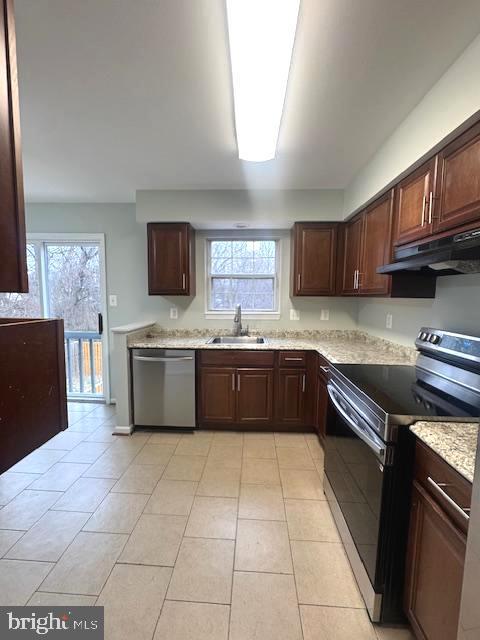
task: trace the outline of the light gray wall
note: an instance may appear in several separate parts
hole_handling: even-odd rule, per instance
[[[480,109],[480,87],[479,74],[480,52],[480,36],[478,36],[446,72],[387,140],[346,189],[344,200],[344,216],[348,216],[388,184]]]
[[[141,320],[155,320],[163,326],[175,328],[231,327],[231,320],[205,319],[205,238],[213,234],[204,230],[197,233],[196,241],[197,279],[197,293],[195,297],[178,297],[148,296],[147,289],[146,224],[136,222],[134,205],[122,204],[28,204],[27,209],[27,232],[88,233],[105,233],[106,244],[107,293],[118,295],[118,307],[108,309],[108,319],[110,327]],[[251,327],[264,329],[355,328],[357,319],[357,304],[354,300],[334,298],[289,298],[290,240],[288,231],[272,231],[273,235],[280,238],[281,270],[280,320],[247,320]],[[320,309],[330,309],[329,322],[319,321]],[[169,320],[171,306],[178,306],[179,320]],[[299,309],[300,321],[290,321],[290,308]]]
[[[138,222],[171,221],[189,221],[197,228],[228,228],[239,222],[247,223],[254,228],[263,228],[288,229],[297,221],[341,220],[343,216],[343,190],[249,190],[247,184],[245,190],[192,190],[178,191],[166,190],[136,191],[136,216]]]
[[[443,277],[437,279],[437,294],[435,299],[426,301],[422,300],[398,300],[378,299],[360,300],[358,308],[358,324],[359,328],[375,335],[404,344],[411,346],[421,326],[428,326],[461,332],[474,335],[480,335],[480,274]],[[386,329],[386,314],[390,312],[393,316],[393,326],[391,330]]]

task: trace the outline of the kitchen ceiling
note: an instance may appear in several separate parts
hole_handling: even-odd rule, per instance
[[[15,0],[26,200],[37,202],[133,202],[136,189],[305,189],[344,188],[375,151],[480,31],[480,3],[476,0],[302,0],[290,78],[276,160],[263,163],[246,163],[239,160],[235,136],[224,0]]]

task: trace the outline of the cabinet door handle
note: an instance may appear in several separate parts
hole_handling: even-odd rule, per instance
[[[300,290],[301,286],[301,275],[299,272],[297,275],[297,289]]]
[[[357,288],[357,269],[355,269],[354,274],[354,282],[353,287],[355,291]]]
[[[284,360],[287,361],[303,361],[303,358],[299,357],[285,357]]]
[[[240,374],[238,374],[237,377],[237,389],[239,392],[241,387],[240,380]]]
[[[422,205],[422,211],[421,222],[421,226],[424,227],[426,222],[426,214],[425,216],[426,210],[426,205],[427,199],[425,195],[423,196]]]
[[[235,391],[235,375],[236,374],[232,373],[232,391]]]
[[[433,220],[433,191],[431,191],[429,197],[429,218],[428,220],[429,224],[432,224]]]
[[[325,366],[321,366],[320,369],[326,373],[329,373],[329,367]]]
[[[306,375],[304,374],[302,378],[302,390],[303,394],[305,392],[306,384]]]
[[[182,288],[185,289],[186,287],[186,275],[184,272],[182,275]]]
[[[434,491],[450,505],[454,511],[468,523],[470,518],[465,509],[461,508],[442,488],[444,486],[449,486],[444,483],[438,483],[433,480],[429,475],[427,481]]]

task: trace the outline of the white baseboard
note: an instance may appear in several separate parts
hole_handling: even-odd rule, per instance
[[[125,426],[120,426],[118,425],[114,427],[113,434],[126,435],[130,435],[133,431],[133,425]]]

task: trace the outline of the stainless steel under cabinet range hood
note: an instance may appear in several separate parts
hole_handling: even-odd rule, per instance
[[[415,246],[396,248],[393,263],[378,267],[377,272],[383,274],[393,274],[401,272],[418,272],[435,276],[476,273],[480,273],[480,228],[443,238],[424,242]]]

